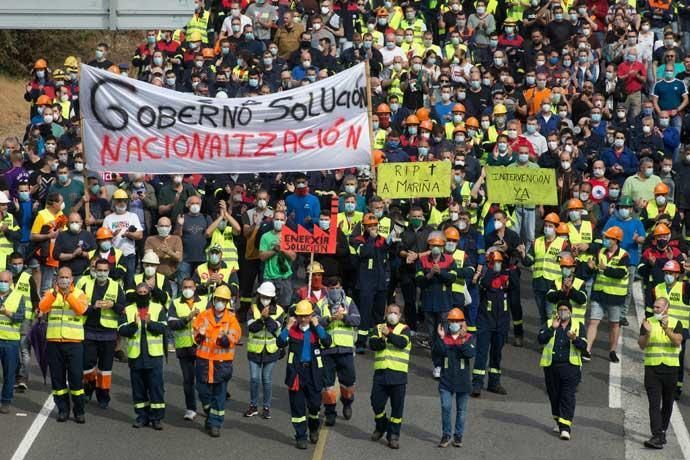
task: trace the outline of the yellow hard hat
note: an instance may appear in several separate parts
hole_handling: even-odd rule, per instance
[[[77,58],[74,56],[68,56],[65,60],[63,66],[69,69],[78,69],[79,65]]]
[[[323,274],[324,272],[323,266],[318,262],[314,261],[310,266],[312,275],[313,274]]]
[[[298,302],[295,309],[295,315],[301,316],[305,316],[313,314],[313,305],[309,300],[305,299]]]
[[[215,289],[214,294],[214,298],[222,299],[227,300],[231,300],[231,293],[230,288],[226,285],[220,285]]]
[[[503,104],[496,104],[494,107],[493,111],[493,115],[502,115],[507,113],[507,109],[505,105]]]
[[[129,197],[126,191],[121,189],[117,189],[114,193],[112,197],[114,199],[122,199],[126,200],[130,198]]]

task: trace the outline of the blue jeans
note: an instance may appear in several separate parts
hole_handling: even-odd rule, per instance
[[[465,418],[467,411],[467,405],[469,397],[469,393],[452,393],[449,391],[443,389],[439,389],[441,403],[442,417],[442,434],[450,436],[452,428],[451,415],[453,397],[455,398],[456,402],[455,436],[462,436],[464,431],[465,423]]]
[[[272,379],[273,371],[277,361],[261,364],[250,360],[249,362],[250,376],[250,406],[258,407],[259,386],[263,384],[263,408],[271,408],[272,390]]]
[[[136,254],[131,254],[126,256],[123,255],[120,260],[120,264],[126,269],[125,278],[126,285],[134,285],[134,279],[136,268]]]
[[[2,367],[3,377],[3,383],[1,395],[1,402],[4,404],[9,404],[13,397],[16,372],[19,364],[19,340],[0,340],[0,362]]]

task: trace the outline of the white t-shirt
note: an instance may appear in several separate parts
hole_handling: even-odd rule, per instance
[[[235,18],[232,16],[227,16],[222,25],[221,32],[225,32],[226,36],[233,36],[235,32],[232,29],[232,20]],[[252,20],[248,16],[244,15],[240,15],[239,18],[241,22],[240,28],[240,32],[244,34],[244,28],[247,24],[253,26]]]
[[[137,232],[143,230],[143,228],[137,215],[129,211],[122,214],[112,213],[104,217],[103,226],[109,229],[114,233],[117,229],[121,229],[120,233],[113,238],[113,247],[114,247],[122,251],[124,257],[135,253],[135,242],[128,238],[123,237],[124,234],[130,226],[134,226]]]

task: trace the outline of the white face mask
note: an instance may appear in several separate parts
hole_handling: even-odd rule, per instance
[[[497,230],[499,230],[503,228],[503,222],[501,221],[494,221],[494,228]]]
[[[192,204],[189,208],[191,213],[194,214],[198,214],[200,211],[200,205],[196,204]]]
[[[182,290],[182,295],[185,299],[189,299],[193,297],[195,292],[194,289],[187,288]]]
[[[304,332],[306,332],[310,328],[309,324],[305,324],[307,325],[300,325],[299,328]]]
[[[391,325],[395,325],[398,324],[400,317],[399,319],[399,314],[395,313],[389,313],[386,318],[388,323]]]
[[[270,305],[272,300],[271,298],[263,297],[260,300],[261,304],[265,307]]]
[[[654,313],[654,318],[659,321],[661,321],[663,319],[664,315],[663,313]]]
[[[146,277],[153,277],[156,273],[156,267],[146,266],[148,267],[144,267],[144,273]]]

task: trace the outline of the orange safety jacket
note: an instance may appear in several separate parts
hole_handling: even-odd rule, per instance
[[[240,325],[233,313],[226,309],[219,321],[216,321],[214,308],[209,308],[198,315],[193,322],[193,330],[195,341],[198,345],[196,352],[196,357],[208,361],[208,383],[215,383],[214,376],[214,371],[215,363],[231,362],[234,360],[235,346],[239,340],[241,333]],[[224,335],[227,337],[228,347],[220,347],[218,339]]]

